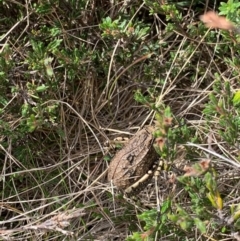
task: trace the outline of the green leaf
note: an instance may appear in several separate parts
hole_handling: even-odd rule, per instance
[[[49,57],[44,59],[44,63],[46,70],[48,76],[52,77],[53,75],[53,70],[51,64],[53,60],[53,58]]]
[[[240,104],[240,90],[238,91],[234,94],[233,101],[233,103],[235,106],[239,104]]]
[[[27,104],[23,104],[22,107],[21,114],[23,117],[27,117],[26,116],[29,110],[29,105]]]
[[[62,41],[62,39],[56,39],[50,43],[49,44],[47,48],[49,51],[54,52],[57,48],[58,47],[59,47]]]
[[[111,157],[109,155],[105,155],[103,158],[104,160],[109,162],[111,159]]]
[[[205,174],[204,178],[206,185],[206,186],[210,192],[215,192],[217,189],[217,185],[216,181],[213,176],[210,172],[209,172]]]
[[[192,222],[186,219],[187,220],[185,220],[180,223],[179,224],[182,229],[186,231],[187,230],[192,227]]]
[[[41,84],[43,85],[37,87],[36,90],[38,92],[42,92],[48,89],[48,86],[44,85],[46,84]]]
[[[202,234],[206,233],[206,227],[205,223],[200,220],[201,219],[196,218],[195,217],[194,222],[196,226],[201,232]]]
[[[161,213],[164,213],[171,208],[171,200],[169,199],[165,201],[164,201],[161,207]]]

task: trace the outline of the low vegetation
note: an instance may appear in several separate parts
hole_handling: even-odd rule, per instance
[[[233,0],[224,2],[206,1],[161,1],[153,0],[123,1],[83,0],[61,1],[55,0],[29,1],[1,0],[0,5],[0,144],[1,168],[0,240],[126,240],[130,241],[165,240],[240,240],[240,202],[239,198],[240,164],[239,134],[240,122],[240,94],[239,85],[240,69],[239,26],[240,2]],[[135,204],[127,199],[107,181],[107,168],[116,151],[112,146],[112,141],[117,137],[129,137],[145,125],[156,125],[160,129],[155,133],[158,146],[159,157],[164,163],[163,171],[138,196],[139,202]]]

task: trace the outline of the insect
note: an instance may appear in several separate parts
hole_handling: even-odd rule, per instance
[[[108,180],[113,182],[115,186],[129,196],[133,194],[134,195],[140,192],[149,182],[152,178],[157,167],[157,161],[159,157],[153,146],[154,140],[155,139],[152,134],[151,127],[146,127],[135,134],[129,141],[115,156],[111,162],[109,166],[108,175]]]

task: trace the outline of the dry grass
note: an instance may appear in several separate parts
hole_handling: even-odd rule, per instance
[[[210,43],[207,38],[210,30],[203,35],[195,35],[187,26],[196,24],[196,15],[186,14],[184,23],[179,24],[179,31],[174,30],[171,35],[166,37],[163,32],[163,20],[157,15],[152,16],[152,29],[158,33],[148,37],[149,46],[153,38],[166,43],[166,47],[161,48],[151,56],[141,55],[141,46],[135,51],[132,60],[126,59],[124,67],[117,60],[118,54],[127,44],[119,40],[109,49],[97,26],[100,22],[98,8],[105,12],[104,16],[109,15],[116,19],[119,11],[130,10],[121,2],[111,6],[110,2],[99,1],[89,1],[74,24],[62,17],[69,7],[67,2],[62,5],[62,9],[55,6],[50,14],[39,16],[33,10],[33,3],[26,1],[21,3],[10,1],[4,6],[2,2],[1,7],[16,26],[6,29],[2,29],[5,33],[9,31],[2,40],[2,51],[8,43],[11,50],[10,56],[16,63],[9,75],[10,83],[4,91],[8,94],[8,101],[4,107],[7,111],[2,114],[1,120],[9,122],[11,134],[19,127],[24,117],[20,116],[21,107],[26,100],[20,91],[15,95],[10,92],[10,85],[26,91],[26,82],[39,81],[44,83],[45,77],[38,71],[25,75],[30,71],[24,62],[32,48],[29,36],[42,38],[41,34],[33,36],[32,31],[38,31],[43,24],[51,25],[58,19],[63,26],[64,47],[69,50],[84,44],[89,51],[81,60],[75,77],[72,81],[66,76],[69,71],[67,64],[62,68],[59,61],[52,63],[54,71],[61,70],[52,80],[58,84],[58,88],[48,92],[48,98],[43,98],[42,107],[57,104],[59,109],[57,121],[49,126],[38,128],[34,132],[22,135],[22,139],[14,140],[4,132],[0,133],[1,145],[1,204],[0,239],[5,240],[125,240],[134,229],[142,231],[142,224],[136,215],[149,208],[155,208],[157,201],[154,182],[139,195],[144,205],[136,207],[122,198],[106,179],[109,162],[105,156],[113,156],[114,152],[104,143],[120,136],[130,136],[146,124],[152,124],[154,120],[154,111],[133,100],[134,91],[140,88],[146,95],[148,86],[154,88],[158,94],[155,100],[157,105],[163,103],[170,106],[175,118],[176,129],[179,124],[176,120],[184,120],[189,129],[193,130],[198,143],[204,144],[208,150],[231,159],[234,163],[229,163],[218,157],[196,147],[191,148],[194,158],[211,158],[215,169],[219,174],[219,186],[225,198],[225,205],[238,202],[239,176],[238,156],[240,149],[236,146],[231,146],[219,137],[218,128],[219,117],[215,116],[208,122],[202,112],[216,81],[216,73],[225,81],[229,81],[232,90],[238,89],[238,75],[232,73],[239,70],[228,66],[218,53],[219,47],[230,43],[220,41],[220,33],[216,34],[215,42]],[[162,201],[168,197],[187,208],[189,204],[183,193],[182,186],[173,187],[166,184],[166,178],[162,175],[158,181]],[[183,173],[183,167],[188,161],[189,155],[188,148],[177,142],[173,144],[177,159],[171,160]],[[107,48],[108,54],[104,53],[103,61],[109,60],[104,64],[93,60],[88,56],[90,52]],[[161,84],[147,79],[144,70],[146,65],[150,66],[157,79],[161,78]],[[16,7],[23,8],[25,15],[21,21],[10,17],[17,12]],[[210,240],[211,233],[203,237],[197,231],[191,235],[192,240]],[[147,10],[146,5],[138,5],[135,17],[140,10]],[[159,240],[178,240],[173,235]],[[232,240],[234,235],[226,235],[226,240]],[[89,36],[82,40],[80,36],[86,36],[84,30]],[[227,57],[234,58],[234,51]],[[158,73],[163,65],[164,71]],[[19,24],[21,30],[15,30]],[[35,27],[34,22],[40,17]],[[104,67],[109,70],[100,71]],[[13,108],[17,112],[10,112]]]

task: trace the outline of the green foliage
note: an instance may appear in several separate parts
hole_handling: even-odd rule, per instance
[[[127,240],[197,240],[213,239],[218,240],[229,238],[240,229],[240,206],[237,199],[239,176],[236,169],[219,160],[221,156],[233,159],[237,167],[239,160],[240,98],[239,85],[240,61],[239,36],[234,32],[206,28],[198,16],[211,9],[217,10],[238,26],[240,22],[240,3],[234,0],[218,3],[210,1],[207,6],[203,2],[186,0],[182,1],[112,1],[74,0],[68,1],[46,0],[40,1],[0,1],[1,18],[0,83],[0,111],[1,203],[6,220],[0,219],[3,229],[0,238],[24,239],[21,235],[32,225],[46,220],[46,225],[53,222],[52,214],[58,213],[64,222],[59,229],[47,229],[45,240],[67,239],[67,228],[81,239],[95,240],[94,225],[103,222],[104,231],[96,234],[107,241],[114,238],[105,228],[109,223],[109,231],[113,227],[122,233]],[[156,129],[154,133],[156,149],[167,167],[160,174],[161,209],[146,210],[144,204],[138,209],[125,202],[123,198],[114,194],[115,188],[107,184],[105,172],[111,157],[103,144],[105,138],[111,139],[121,132],[136,130],[140,126],[154,122]],[[80,218],[73,215],[74,221],[65,218],[71,216],[60,212],[77,207],[82,208]],[[204,158],[208,154],[211,161],[210,167],[205,169],[196,160]],[[188,142],[204,146],[209,152],[187,146]],[[24,237],[33,235],[32,229]],[[232,175],[225,177],[225,170]],[[15,230],[13,236],[8,230]],[[190,172],[184,169],[185,163]],[[56,237],[57,230],[61,236]]]
[[[160,232],[160,236],[168,234],[168,224],[169,226],[167,214],[170,211],[171,207],[171,201],[169,200],[165,200],[161,207],[161,209],[159,213],[154,209],[147,211],[143,212],[142,214],[138,215],[139,220],[143,221],[144,223],[144,231],[143,233],[135,232],[130,236],[127,239],[127,241],[149,240],[154,240],[154,238],[157,232]]]
[[[240,135],[238,131],[240,126],[239,112],[240,110],[237,104],[238,99],[236,94],[232,92],[229,81],[224,83],[226,84],[222,84],[221,81],[216,81],[214,85],[214,90],[209,97],[210,101],[206,106],[203,112],[208,120],[212,120],[213,116],[217,125],[215,125],[215,129],[218,129],[219,134],[225,141],[231,145],[235,143]],[[223,94],[219,95],[220,91]]]
[[[234,93],[233,102],[234,106],[239,106],[240,102],[240,91],[238,91]]]
[[[110,17],[108,17],[102,20],[104,21],[99,26],[102,31],[103,31],[102,36],[116,39],[123,38],[130,38],[135,41],[142,40],[144,40],[148,34],[150,27],[140,22],[134,23],[130,22],[126,19],[121,21],[121,18],[117,19],[113,21]]]
[[[226,1],[228,2],[221,2],[220,5],[219,9],[220,11],[220,15],[224,15],[227,16],[228,19],[238,24],[240,23],[240,19],[239,15],[240,11],[240,5],[239,1],[231,0]]]

